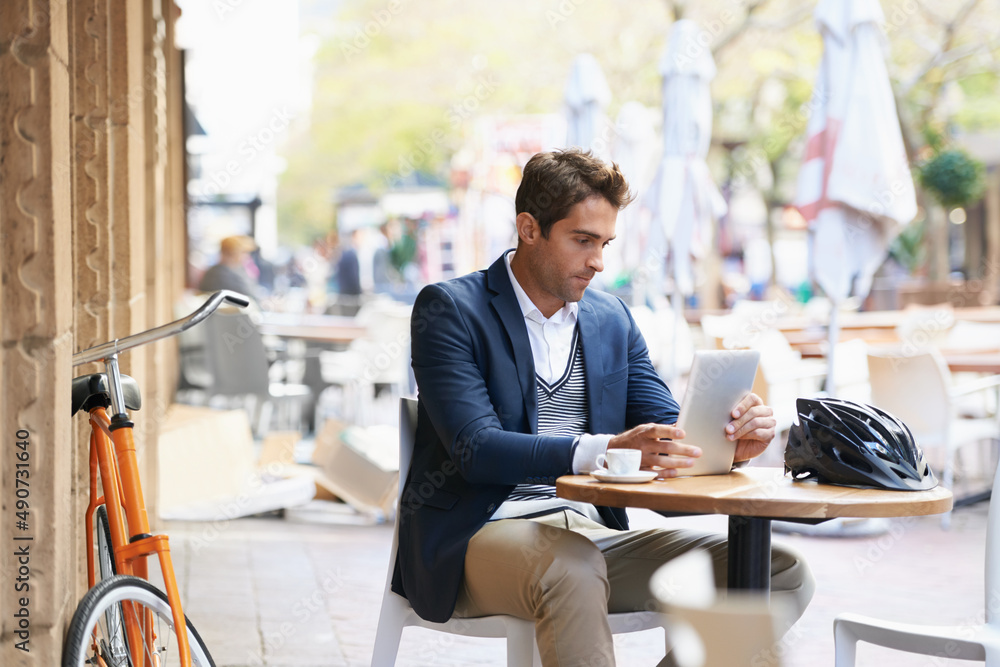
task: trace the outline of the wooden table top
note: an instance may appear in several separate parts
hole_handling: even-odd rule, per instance
[[[965,372],[995,374],[1000,374],[1000,352],[993,351],[975,352],[965,352],[942,350],[942,356],[949,369],[953,372]],[[809,345],[800,345],[793,347],[799,352],[803,358],[825,358],[829,346],[825,342]]]
[[[334,315],[277,313],[267,312],[258,326],[259,331],[263,334],[322,342],[339,343],[349,343],[365,335],[366,327],[357,323],[354,318]]]
[[[876,311],[844,312],[840,313],[839,323],[841,330],[864,329],[890,329],[896,327],[913,313],[912,311],[900,310]],[[975,322],[995,323],[1000,321],[1000,306],[985,306],[981,307],[955,308],[950,310],[952,317],[957,321],[961,320]],[[806,330],[820,328],[825,329],[829,319],[817,319],[799,315],[779,318],[774,323],[774,327],[785,332]]]
[[[588,475],[562,476],[556,482],[558,497],[608,506],[644,508],[663,511],[779,518],[821,519],[840,517],[892,517],[939,514],[951,509],[953,500],[951,492],[942,486],[926,491],[913,492],[860,489],[807,482],[795,482],[779,468],[749,467],[723,475],[683,477],[640,484],[623,484],[603,483]]]

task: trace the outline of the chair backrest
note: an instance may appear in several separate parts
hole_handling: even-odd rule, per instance
[[[869,351],[868,358],[872,404],[898,417],[909,427],[918,443],[925,445],[941,445],[947,440],[951,416],[951,403],[949,392],[951,381],[950,372],[940,354],[933,350],[927,350],[910,354],[900,351]]]
[[[367,303],[360,309],[355,318],[356,322],[366,328],[366,338],[378,342],[395,343],[399,344],[407,341],[410,333],[410,321],[412,306],[386,299],[378,299]]]
[[[410,398],[401,397],[399,407],[399,496],[394,524],[391,550],[385,588],[385,593],[389,593],[391,586],[391,580],[398,548],[399,517],[402,509],[403,491],[408,474],[413,452],[417,422],[418,400]]]
[[[1000,612],[997,608],[997,603],[1000,599],[1000,506],[1000,465],[994,475],[994,479],[988,517],[986,540],[985,567],[985,612],[986,624],[1000,630]]]
[[[765,595],[749,593],[741,594],[730,592],[725,599],[717,599],[710,557],[705,550],[694,550],[672,560],[657,570],[650,582],[652,593],[669,619],[668,640],[673,647],[674,662],[680,667],[726,667],[754,664],[780,665],[779,657],[774,650],[778,639],[775,629],[775,614],[781,614],[781,600],[776,600],[773,609]]]
[[[653,334],[656,330],[656,325],[655,314],[648,306],[642,305],[630,307],[631,314],[644,338],[646,343],[650,359],[655,368],[659,366],[663,352],[663,339],[659,336]]]
[[[759,350],[761,354],[760,361],[760,366],[765,376],[787,373],[790,366],[794,366],[801,362],[801,354],[792,348],[788,340],[782,332],[776,329],[762,329],[748,338],[750,349]]]
[[[955,321],[954,310],[949,302],[930,306],[910,305],[904,308],[900,321],[896,328],[896,333],[899,339],[910,345],[920,348],[944,344]]]
[[[212,373],[213,381],[210,393],[214,395],[235,396],[253,394],[266,397],[269,393],[268,367],[266,353],[261,335],[247,314],[217,312],[206,321],[206,348],[207,364]]]
[[[400,472],[399,483],[399,492],[401,499],[406,477],[408,473],[414,446],[417,423],[418,402],[416,399],[403,397],[400,401],[399,426],[399,468]]]
[[[865,340],[859,338],[836,343],[834,357],[834,368],[835,386],[827,389],[832,395],[838,398],[865,403],[871,403],[871,389],[867,357],[868,353],[868,345]]]

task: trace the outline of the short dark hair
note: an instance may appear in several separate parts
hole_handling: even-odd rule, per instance
[[[568,216],[570,208],[593,195],[601,196],[620,211],[635,198],[617,164],[607,164],[590,152],[575,148],[551,152],[537,153],[526,163],[515,199],[516,214],[524,212],[532,215],[538,223],[543,237],[548,238],[549,232],[554,223]]]

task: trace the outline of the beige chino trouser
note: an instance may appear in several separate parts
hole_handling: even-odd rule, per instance
[[[606,614],[610,613],[651,610],[656,607],[648,586],[651,575],[664,563],[698,546],[712,554],[716,587],[725,588],[727,576],[727,536],[686,530],[657,529],[625,531],[611,529],[569,510],[531,519],[506,519],[488,523],[472,537],[465,559],[465,572],[454,615],[460,618],[504,614],[534,621],[538,646],[544,667],[613,667],[615,663],[612,637]],[[771,597],[784,598],[794,618],[785,619],[788,627],[802,614],[814,591],[814,580],[804,559],[789,548],[772,546]]]

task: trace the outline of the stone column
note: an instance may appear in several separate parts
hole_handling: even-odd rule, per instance
[[[0,4],[0,242],[0,334],[3,340],[0,349],[0,461],[0,664],[48,667],[59,663],[65,623],[76,604],[76,566],[72,544],[76,535],[71,489],[74,451],[69,415],[70,357],[72,352],[73,298],[70,151],[70,57],[68,19],[65,4],[43,0],[3,0]],[[17,500],[23,500],[24,514],[18,514]]]
[[[71,368],[72,352],[171,320],[170,308],[183,286],[183,179],[177,176],[183,150],[180,128],[179,55],[171,44],[176,10],[171,0],[0,0],[0,328],[0,615],[0,665],[51,666],[59,663],[65,630],[86,586],[83,514],[88,498],[88,428],[70,417],[70,379],[100,368]],[[172,343],[160,343],[160,347],[123,354],[122,369],[138,379],[147,407],[137,415],[143,478],[150,488],[156,472],[155,441],[161,415],[173,389]],[[27,591],[17,591],[20,564],[14,550],[28,546]],[[25,519],[17,516],[18,472],[23,470],[28,493]],[[21,607],[28,609],[28,643],[18,649]]]

